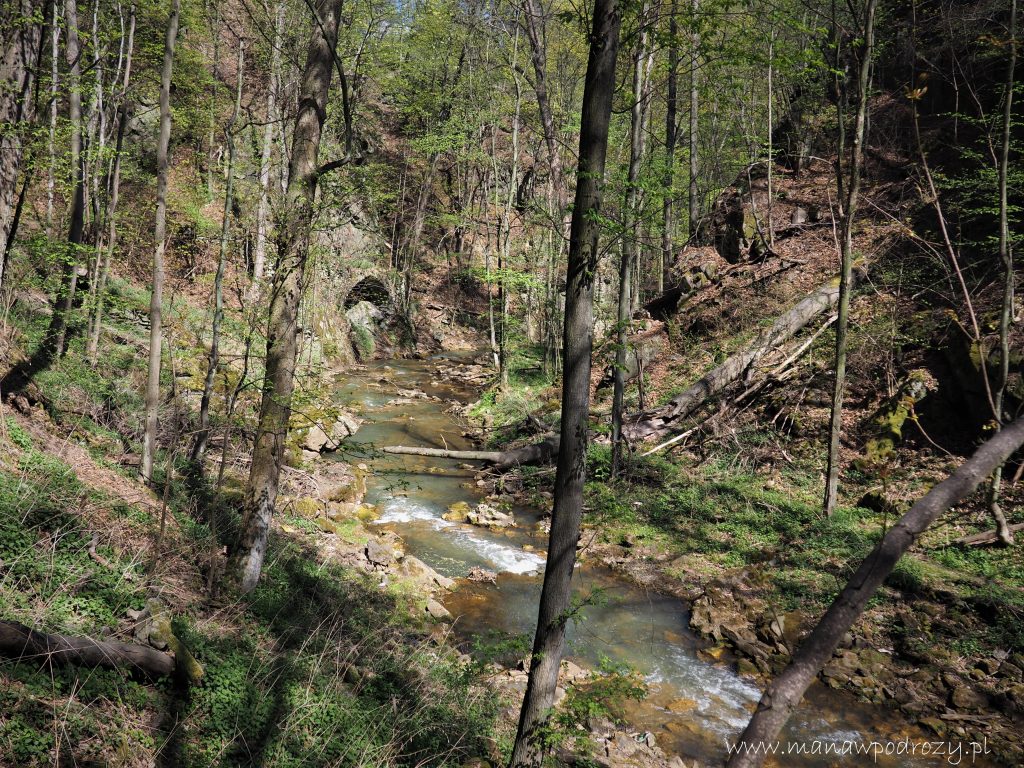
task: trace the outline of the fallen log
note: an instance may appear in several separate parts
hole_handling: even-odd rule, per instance
[[[409,446],[387,446],[380,449],[384,453],[403,455],[409,455],[484,462],[492,465],[499,470],[521,465],[542,463],[550,460],[557,455],[560,441],[558,434],[552,434],[545,437],[542,441],[506,451],[454,450]]]
[[[175,670],[176,662],[174,657],[149,646],[40,632],[14,621],[0,621],[0,654],[9,658],[31,660],[39,663],[60,666],[71,664],[89,667],[122,668],[140,672],[151,678],[157,678],[171,675]]]
[[[633,416],[624,427],[624,434],[629,441],[639,441],[662,436],[672,431],[674,423],[690,415],[707,401],[724,391],[727,387],[740,379],[761,358],[792,337],[817,317],[835,308],[839,295],[839,279],[835,278],[812,292],[775,320],[773,324],[742,350],[733,355],[662,407]]]
[[[955,545],[966,546],[971,546],[984,545],[996,543],[999,539],[999,532],[994,529],[965,536],[950,542]],[[1024,523],[1020,523],[1009,526],[1010,533],[1015,533],[1019,531],[1024,531]]]

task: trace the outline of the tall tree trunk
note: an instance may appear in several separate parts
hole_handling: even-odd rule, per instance
[[[233,113],[224,131],[228,155],[222,225],[219,246],[219,255],[214,284],[214,308],[211,331],[211,342],[208,359],[208,366],[200,403],[199,426],[191,452],[190,459],[202,474],[202,462],[210,433],[210,408],[215,379],[219,362],[219,350],[223,310],[223,281],[226,263],[232,211],[235,157],[235,145],[232,133],[239,117],[244,79],[244,40],[239,39],[239,44],[236,70],[237,86]]]
[[[68,252],[64,257],[59,285],[46,341],[51,359],[64,355],[68,327],[71,317],[77,285],[79,253],[84,234],[85,197],[84,160],[82,133],[81,78],[81,54],[76,0],[65,0],[65,20],[67,31],[66,58],[69,68],[68,89],[69,117],[71,125],[71,161],[73,176],[73,192],[68,235]]]
[[[151,479],[156,448],[161,362],[162,324],[162,297],[164,278],[164,256],[166,244],[166,201],[168,181],[168,155],[171,131],[170,91],[175,47],[178,33],[180,1],[173,0],[166,33],[160,92],[160,119],[157,149],[157,187],[153,266],[150,309],[150,337],[147,384],[145,394],[145,429],[140,471],[141,478],[148,483]]]
[[[699,58],[701,41],[698,26],[699,0],[691,0],[690,81],[689,133],[688,138],[689,168],[688,206],[689,226],[688,237],[692,242],[697,233],[700,216],[698,193],[698,151],[699,105]]]
[[[599,221],[621,16],[616,0],[595,0],[589,57],[582,104],[578,171],[575,201],[571,222],[563,341],[564,349],[560,443],[554,490],[554,507],[536,633],[532,652],[528,682],[511,761],[512,766],[539,766],[542,756],[537,731],[545,722],[552,706],[563,651],[571,597],[571,583],[581,525],[586,464],[593,323],[593,291],[599,256],[600,225]]]
[[[259,178],[260,188],[260,199],[258,204],[255,242],[253,260],[253,286],[257,287],[262,279],[265,268],[266,252],[268,238],[269,198],[274,130],[277,117],[277,102],[280,85],[280,66],[284,19],[284,3],[279,1],[276,11],[275,33],[271,58],[270,84],[267,93],[267,103]]]
[[[736,746],[732,748],[728,768],[758,768],[769,752],[764,748],[772,744],[811,682],[830,658],[846,633],[862,613],[868,602],[892,571],[900,559],[941,514],[972,492],[996,467],[1001,465],[1024,444],[1024,419],[1018,419],[990,439],[951,475],[921,498],[886,534],[859,566],[842,591],[809,636],[804,640],[784,671],[773,680],[764,693],[753,716]]]
[[[106,216],[107,230],[107,240],[97,286],[95,305],[92,313],[86,352],[87,360],[91,366],[95,366],[98,359],[98,347],[102,324],[106,285],[108,281],[110,265],[117,239],[117,225],[116,218],[119,194],[124,136],[126,131],[129,114],[127,102],[127,93],[131,75],[136,24],[136,8],[133,2],[130,9],[123,78],[117,106],[118,112],[118,124],[111,172],[110,195]]]
[[[774,194],[773,186],[774,156],[773,140],[774,120],[773,110],[774,104],[773,86],[775,30],[773,25],[770,31],[768,53],[767,82],[767,175],[766,179],[767,191],[767,248],[774,248],[773,198]]]
[[[99,33],[99,0],[94,0],[92,34],[93,45],[94,95],[90,106],[88,151],[87,158],[91,156],[92,214],[94,237],[94,255],[89,273],[88,298],[85,303],[87,317],[91,317],[94,307],[103,257],[105,251],[102,230],[105,224],[105,216],[109,206],[109,196],[105,201],[100,191],[101,169],[105,163],[106,129],[106,116],[104,100],[103,71],[103,59]]]
[[[502,230],[498,270],[499,276],[499,306],[501,315],[499,345],[499,375],[502,388],[507,388],[509,382],[508,359],[508,343],[507,320],[509,299],[506,283],[506,273],[509,268],[511,231],[511,219],[519,177],[519,154],[522,90],[517,69],[518,60],[519,30],[517,26],[514,38],[511,67],[511,71],[515,90],[515,103],[512,122],[511,149],[512,153],[510,173],[502,219]]]
[[[679,52],[678,47],[678,0],[672,0],[669,13],[668,67],[666,86],[665,144],[665,173],[663,181],[664,193],[662,223],[662,242],[661,257],[656,276],[656,286],[659,296],[665,289],[665,277],[674,260],[674,196],[675,152],[678,132],[677,117]]]
[[[221,11],[220,0],[212,0],[213,6],[213,17],[209,17],[210,10],[208,5],[207,11],[212,39],[212,78],[210,88],[210,111],[209,118],[210,122],[207,152],[207,165],[206,169],[207,193],[209,203],[213,203],[215,198],[214,191],[214,168],[217,164],[217,154],[215,150],[217,110],[217,96],[219,88],[220,38]]]
[[[823,510],[826,516],[832,515],[837,504],[839,483],[839,455],[846,370],[847,341],[853,260],[852,235],[860,188],[863,160],[863,147],[869,92],[869,83],[874,41],[874,19],[877,0],[866,0],[857,83],[857,107],[850,161],[849,176],[841,217],[842,243],[840,289],[836,330],[835,375],[829,433],[829,442]],[[841,156],[837,160],[837,178],[842,196]]]
[[[998,168],[999,222],[999,256],[1004,272],[1003,294],[999,325],[999,341],[1000,359],[999,376],[994,394],[994,406],[997,428],[1001,428],[1007,416],[1004,406],[1010,366],[1010,326],[1012,321],[1015,289],[1015,280],[1012,247],[1010,240],[1008,217],[1008,189],[1009,155],[1011,140],[1013,91],[1015,84],[1015,70],[1017,55],[1016,26],[1017,0],[1011,0],[1009,30],[1010,55],[1007,67],[1003,120],[1003,129]],[[998,538],[1002,545],[1009,546],[1014,543],[1013,535],[999,501],[1002,476],[1002,464],[993,473],[989,487],[988,506],[995,521]]]
[[[60,27],[59,10],[59,2],[52,3],[51,37],[50,107],[50,116],[48,140],[48,152],[49,160],[47,182],[47,202],[45,226],[47,237],[54,238],[54,213],[56,178],[56,149],[55,145],[58,116],[59,50]]]
[[[24,130],[31,125],[34,115],[33,84],[40,51],[46,7],[44,0],[1,0],[0,5],[0,124],[6,128],[0,132],[0,287],[2,287],[8,242],[15,223],[18,197],[17,184],[22,161]]]
[[[539,0],[524,0],[524,24],[530,44],[531,57],[534,73],[534,88],[540,114],[546,148],[548,152],[550,174],[557,210],[555,214],[556,221],[561,222],[563,217],[567,200],[567,191],[564,181],[558,134],[551,107],[547,84],[546,61],[545,19]]]
[[[328,98],[343,0],[320,0],[316,7],[319,19],[313,26],[301,87],[293,135],[285,214],[287,218],[279,227],[278,263],[274,272],[267,337],[267,353],[259,423],[246,495],[246,507],[239,541],[232,554],[231,568],[243,592],[251,591],[258,582],[265,554],[270,524],[275,505],[288,428],[297,348],[298,312],[303,287],[318,178],[317,160]]]
[[[623,218],[623,235],[620,264],[616,332],[617,340],[613,379],[611,477],[617,477],[621,468],[623,403],[626,379],[626,362],[629,327],[633,300],[632,292],[638,228],[639,172],[644,149],[644,122],[646,90],[645,63],[648,55],[646,21],[648,3],[643,4],[640,20],[641,27],[634,58],[633,97],[630,128],[630,151]]]

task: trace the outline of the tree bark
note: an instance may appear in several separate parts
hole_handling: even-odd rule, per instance
[[[850,161],[850,176],[842,206],[841,219],[842,242],[841,273],[836,330],[835,363],[835,374],[829,432],[829,443],[823,511],[829,517],[834,511],[838,500],[840,449],[843,402],[845,388],[847,343],[850,297],[852,289],[853,251],[852,235],[861,181],[866,118],[868,106],[870,74],[874,40],[874,19],[877,0],[866,0],[862,50],[860,54],[857,88],[858,102]],[[842,157],[838,156],[836,166],[842,200]]]
[[[33,85],[40,52],[46,6],[45,0],[4,0],[0,6],[0,127],[0,245],[0,287],[2,287],[9,237],[15,222],[18,196],[17,185],[24,149],[24,132],[32,124],[34,117]]]
[[[669,12],[668,68],[666,86],[665,145],[665,172],[663,181],[664,195],[662,217],[662,253],[656,276],[657,294],[661,295],[665,289],[665,277],[674,260],[674,201],[675,157],[678,129],[677,125],[679,52],[678,47],[678,0],[672,0]]]
[[[164,677],[173,673],[176,666],[175,657],[148,646],[111,641],[102,641],[89,638],[39,632],[19,623],[11,621],[0,621],[0,654],[8,658],[30,660],[36,663],[60,666],[68,664],[116,669],[128,669],[140,672],[152,678]]]
[[[839,281],[833,280],[814,291],[777,319],[770,328],[760,334],[751,344],[729,358],[674,398],[665,406],[639,415],[624,426],[624,433],[629,440],[639,440],[659,437],[669,432],[675,424],[690,415],[706,402],[724,391],[726,387],[740,379],[759,359],[793,336],[819,315],[834,308],[839,298]]]
[[[699,69],[700,35],[697,29],[697,20],[699,9],[699,0],[691,0],[691,15],[690,88],[689,133],[688,137],[689,165],[688,209],[689,221],[688,238],[692,241],[696,236],[700,218],[697,180],[698,176],[698,162],[699,94],[698,81]]]
[[[230,232],[234,181],[235,143],[232,133],[239,117],[244,79],[244,40],[239,39],[236,73],[237,81],[234,109],[231,117],[224,130],[228,154],[222,224],[219,246],[218,262],[214,283],[214,309],[211,327],[211,344],[208,357],[208,366],[200,403],[199,426],[191,452],[190,459],[202,474],[202,462],[210,433],[210,408],[214,384],[218,366],[221,329],[224,314],[223,283]]]
[[[636,244],[638,236],[638,202],[641,194],[638,185],[641,162],[644,150],[644,124],[646,88],[645,61],[648,55],[646,21],[648,5],[645,1],[641,11],[641,27],[634,57],[633,97],[630,126],[630,151],[623,218],[623,237],[620,262],[616,333],[616,354],[613,372],[613,392],[611,434],[612,451],[611,462],[611,478],[617,478],[621,467],[623,403],[625,391],[626,363],[629,329],[632,312],[633,269],[636,256]]]
[[[290,413],[297,351],[298,311],[305,280],[305,273],[318,179],[318,155],[329,93],[343,0],[321,0],[315,7],[320,18],[313,25],[299,96],[289,168],[285,220],[279,226],[278,262],[274,273],[268,326],[266,363],[259,422],[246,494],[246,507],[239,540],[232,553],[231,570],[243,592],[251,591],[257,585],[265,555],[270,524],[276,501]]]
[[[593,291],[599,256],[600,226],[599,222],[621,17],[616,0],[595,0],[590,36],[590,49],[582,103],[577,186],[571,223],[563,339],[564,355],[560,444],[555,480],[553,517],[528,682],[510,766],[539,766],[542,756],[538,730],[543,726],[553,705],[571,599],[571,582],[581,526],[587,449],[593,322]]]
[[[560,223],[564,214],[567,200],[567,190],[565,185],[560,153],[558,132],[554,120],[548,92],[546,70],[546,52],[544,20],[544,14],[539,0],[524,0],[524,24],[530,44],[532,65],[534,70],[534,88],[540,114],[545,143],[549,157],[549,166],[552,188],[554,192],[556,205],[556,221]]]
[[[951,475],[921,498],[886,534],[870,554],[865,558],[840,594],[808,637],[801,645],[786,668],[767,688],[728,763],[728,768],[757,768],[765,759],[764,746],[773,742],[812,681],[831,657],[845,634],[862,613],[868,602],[892,571],[900,559],[917,540],[943,513],[970,493],[1024,444],[1024,419],[1018,419],[990,439]]]
[[[87,360],[92,367],[97,364],[99,338],[101,334],[106,285],[108,281],[110,264],[117,241],[117,226],[116,217],[119,198],[123,145],[129,114],[127,103],[127,93],[131,75],[136,24],[136,8],[133,2],[129,12],[129,25],[122,85],[117,107],[118,111],[118,124],[111,173],[110,198],[106,214],[108,231],[105,251],[96,289],[96,300],[92,315],[86,351]]]
[[[996,426],[1000,428],[1007,417],[1004,406],[1009,377],[1010,359],[1010,327],[1013,314],[1015,283],[1012,244],[1010,240],[1008,218],[1008,194],[1009,154],[1011,142],[1012,106],[1017,54],[1016,28],[1017,0],[1011,0],[1009,31],[1010,55],[1007,70],[1003,117],[1003,128],[998,167],[999,223],[999,258],[1004,271],[1003,293],[999,324],[999,376],[994,394],[994,406]],[[1005,546],[1014,545],[1014,536],[999,501],[1003,467],[999,465],[993,473],[989,488],[988,505],[995,522],[1000,543]]]
[[[84,235],[85,213],[85,188],[82,128],[81,85],[81,54],[76,0],[65,0],[65,22],[67,30],[67,38],[65,54],[69,70],[68,84],[69,118],[71,126],[71,162],[73,177],[73,189],[68,236],[68,251],[64,256],[60,280],[46,341],[50,360],[63,355],[66,347],[68,325],[70,321],[77,287],[79,256],[79,251]]]
[[[150,337],[147,384],[145,394],[145,430],[140,469],[141,478],[148,483],[151,479],[156,448],[161,362],[162,322],[162,297],[164,278],[164,256],[166,244],[166,201],[168,181],[168,155],[171,131],[170,91],[175,47],[178,32],[180,0],[173,0],[167,28],[161,76],[160,99],[160,119],[157,149],[157,187],[153,266],[150,309]]]
[[[54,210],[56,179],[55,171],[56,159],[56,150],[55,143],[58,118],[59,50],[60,24],[59,15],[59,3],[53,1],[52,5],[51,28],[51,50],[50,95],[50,117],[48,139],[48,151],[49,159],[47,183],[47,202],[45,226],[47,237],[54,237]]]
[[[268,90],[263,142],[259,176],[260,188],[260,198],[257,210],[257,222],[253,260],[253,284],[255,288],[262,280],[265,268],[266,252],[268,238],[269,198],[274,129],[274,123],[277,118],[277,102],[280,83],[280,65],[284,18],[284,3],[277,4],[273,49],[271,55],[270,85]]]

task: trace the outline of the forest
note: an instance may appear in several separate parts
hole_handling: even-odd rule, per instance
[[[1024,241],[1024,129],[1018,0],[0,0],[0,766],[361,766],[727,768],[1024,764],[1024,318],[1014,252]]]

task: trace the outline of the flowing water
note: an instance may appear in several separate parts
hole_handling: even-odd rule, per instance
[[[569,658],[593,667],[605,660],[629,665],[646,679],[650,692],[644,701],[629,707],[626,717],[635,730],[651,732],[666,753],[722,761],[727,740],[738,737],[761,693],[757,686],[725,666],[698,658],[698,642],[689,629],[687,607],[677,599],[646,592],[605,569],[581,565],[573,578],[577,595],[585,604],[580,618],[570,623],[568,638]],[[498,573],[496,584],[464,581],[444,602],[456,618],[455,633],[463,639],[496,631],[533,636],[547,539],[533,533],[538,510],[514,509],[519,526],[509,531],[493,531],[441,519],[450,504],[464,500],[472,505],[483,498],[465,462],[433,458],[373,454],[367,499],[383,512],[375,524],[391,528],[403,538],[406,550],[449,578],[465,577],[474,566]],[[472,448],[444,401],[466,400],[474,394],[468,387],[436,380],[436,371],[443,358],[424,361],[408,360],[372,363],[361,376],[346,376],[338,382],[339,401],[367,420],[350,442],[367,446],[408,445],[456,449]],[[843,758],[820,754],[848,743],[893,743],[927,738],[884,710],[815,684],[788,725],[782,741],[801,744],[808,754],[775,758],[767,764],[786,766],[883,765],[939,765],[946,761],[864,755]],[[440,397],[442,401],[408,396],[409,389]]]

